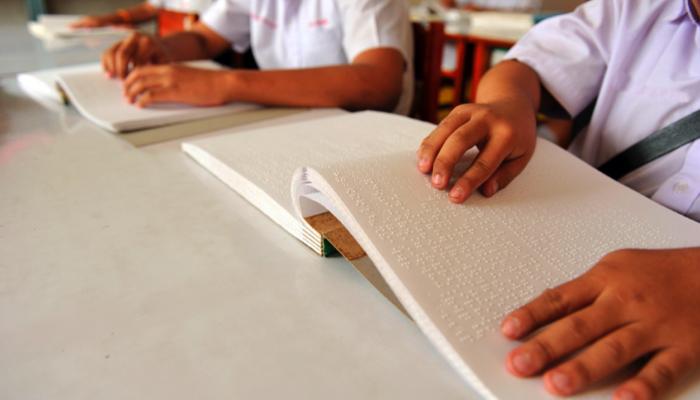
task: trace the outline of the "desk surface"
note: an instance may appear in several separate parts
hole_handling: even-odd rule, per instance
[[[103,36],[99,37],[44,41],[34,37],[29,33],[25,24],[9,23],[0,24],[0,77],[10,77],[21,72],[61,66],[98,61],[101,53],[119,38],[119,36]]]
[[[72,109],[47,110],[22,94],[13,77],[0,80],[0,355],[0,398],[14,399],[207,398],[355,398],[451,399],[476,398],[418,330],[342,258],[321,259],[180,152],[178,140],[136,148],[125,137],[105,132],[84,120]],[[318,117],[333,111],[315,111],[283,117],[292,119]],[[280,117],[263,123],[281,123]]]

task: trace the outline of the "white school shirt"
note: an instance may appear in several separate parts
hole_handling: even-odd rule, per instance
[[[261,69],[296,69],[348,64],[359,54],[372,48],[383,47],[396,48],[403,56],[407,66],[403,74],[403,91],[394,112],[407,115],[411,104],[413,89],[412,54],[412,33],[409,21],[407,2],[403,0],[217,0],[202,17],[203,23],[231,42],[237,51],[242,52],[251,47],[257,63]]]
[[[148,3],[157,8],[162,8],[173,11],[201,14],[213,3],[213,0],[148,0]]]
[[[598,99],[589,127],[575,139],[569,150],[590,164],[598,166],[657,130],[676,121],[700,108],[700,23],[694,15],[689,0],[592,0],[578,7],[573,13],[546,20],[534,27],[507,55],[506,59],[515,59],[532,67],[539,75],[544,86],[572,116],[578,115],[597,95]],[[700,140],[696,140],[624,176],[621,182],[662,204],[700,222]]]

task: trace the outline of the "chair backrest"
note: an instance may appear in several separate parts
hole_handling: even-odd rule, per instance
[[[159,8],[157,15],[157,28],[159,37],[185,30],[189,30],[198,19],[198,15],[195,13],[188,13]]]
[[[434,22],[422,23],[412,22],[414,41],[414,55],[415,91],[411,113],[412,117],[433,123],[437,122],[437,116],[439,104],[438,99],[440,86],[443,49],[445,43],[444,22]]]

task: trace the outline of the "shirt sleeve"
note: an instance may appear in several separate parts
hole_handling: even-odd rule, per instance
[[[394,48],[400,51],[407,63],[412,63],[412,33],[408,15],[408,7],[406,0],[346,0],[338,2],[343,26],[343,47],[348,59],[352,61],[356,56],[365,51],[373,48],[384,47]]]
[[[543,85],[573,117],[586,108],[597,96],[610,59],[610,50],[615,39],[620,13],[620,0],[592,0],[578,7],[574,12],[545,20],[533,28],[508,52],[505,59],[515,59],[533,68],[538,74]]]
[[[241,0],[216,0],[204,13],[201,18],[202,23],[223,37],[232,44],[235,50],[239,52],[245,52],[250,45],[250,6],[249,1]]]

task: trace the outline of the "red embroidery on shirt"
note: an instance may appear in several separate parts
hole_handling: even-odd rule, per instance
[[[324,19],[319,19],[315,21],[310,22],[309,25],[311,27],[322,27],[328,25],[328,19],[322,18]]]
[[[276,22],[272,20],[252,12],[250,14],[251,19],[261,23],[268,27],[274,30],[277,26]]]

